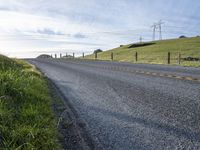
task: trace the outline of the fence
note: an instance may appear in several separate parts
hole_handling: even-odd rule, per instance
[[[75,53],[74,53],[71,55],[66,56],[66,58],[74,58],[90,60],[97,60],[114,61],[127,62],[138,63],[142,63],[161,64],[173,64],[187,66],[194,66],[199,67],[200,65],[200,58],[194,57],[192,57],[187,54],[179,52],[136,52],[138,51],[127,54],[117,53],[112,52],[110,53],[95,53],[91,55],[85,55],[83,52],[82,55],[83,56],[75,57]],[[55,57],[56,58],[57,58],[56,54]],[[62,56],[61,54],[60,57]]]

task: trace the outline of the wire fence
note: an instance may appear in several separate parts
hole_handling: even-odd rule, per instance
[[[200,56],[199,58],[197,54],[195,58],[194,55],[188,55],[188,53],[180,52],[139,52],[135,51],[135,52],[126,53],[126,54],[118,52],[102,53],[95,53],[91,55],[87,55],[84,53],[83,52],[81,57],[80,54],[77,58],[74,52],[73,54],[64,56],[60,55],[55,55],[54,58],[65,58],[72,59],[91,60],[95,60],[114,61],[124,62],[139,63],[159,64],[167,64],[176,65],[189,66],[200,67]]]
[[[141,63],[160,64],[168,64],[177,65],[190,66],[194,66],[199,67],[200,65],[200,57],[196,57],[189,55],[185,53],[177,52],[155,52],[154,53],[150,52],[133,52],[128,54],[116,53],[112,52],[109,54],[110,53],[102,54],[98,53],[91,55],[89,56],[91,57],[82,57],[82,59],[102,60],[113,61],[131,62],[134,63]]]

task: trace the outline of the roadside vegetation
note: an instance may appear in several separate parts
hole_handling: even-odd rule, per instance
[[[51,107],[52,105],[52,100],[49,94],[48,87],[46,82],[41,74],[32,66],[26,62],[10,59],[4,56],[0,55],[0,149],[10,150],[13,149],[19,150],[24,149],[28,150],[31,149],[39,149],[46,150],[55,149],[59,149],[59,146],[57,138],[56,120]]]
[[[166,64],[168,60],[168,51],[171,54],[170,61],[171,64],[178,64],[178,62],[179,52],[181,55],[181,60],[180,65],[185,66],[189,66],[200,67],[200,37],[194,37],[192,38],[184,38],[165,40],[159,41],[155,41],[148,43],[140,43],[125,45],[121,45],[117,48],[99,53],[98,54],[98,58],[96,59],[103,60],[111,60],[111,53],[113,53],[113,60],[116,61],[131,62],[136,63],[135,55],[136,51],[138,54],[138,58],[137,63],[141,63],[162,64]],[[85,56],[85,59],[93,59],[95,58],[95,54]]]

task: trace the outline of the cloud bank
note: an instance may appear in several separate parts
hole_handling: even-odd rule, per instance
[[[34,57],[43,52],[49,53],[70,52],[81,53],[84,51],[89,53],[98,48],[104,49],[104,50],[118,46],[122,44],[130,43],[139,41],[139,37],[142,36],[144,40],[148,41],[152,39],[152,32],[150,26],[155,22],[161,19],[166,23],[163,26],[163,38],[174,38],[183,34],[187,36],[195,36],[200,34],[200,13],[198,13],[200,6],[200,4],[198,0],[189,1],[191,0],[156,0],[152,1],[146,0],[119,0],[115,1],[105,0],[98,1],[98,0],[38,0],[31,1],[23,0],[0,0],[0,16],[1,20],[0,27],[0,52],[9,56],[16,57]]]

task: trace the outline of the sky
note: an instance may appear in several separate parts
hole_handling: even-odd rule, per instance
[[[163,39],[176,38],[182,35],[190,37],[200,35],[200,0],[0,0],[0,53],[10,57],[25,58],[31,58],[36,57],[41,54],[70,54],[75,53],[76,57],[84,52],[87,54],[91,53],[96,49],[107,50],[124,44],[128,44],[138,42],[141,36],[143,41],[152,41],[152,25],[160,20],[165,23],[162,26],[162,35]],[[156,39],[159,38],[158,30],[156,30]]]

